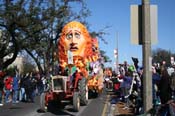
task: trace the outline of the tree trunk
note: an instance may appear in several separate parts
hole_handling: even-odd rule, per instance
[[[37,65],[39,72],[41,72],[43,74],[44,71],[43,70],[40,63],[37,58],[35,58],[33,54],[26,48],[24,48],[27,53],[31,56]]]

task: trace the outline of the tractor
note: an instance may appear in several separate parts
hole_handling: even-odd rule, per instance
[[[42,93],[41,97],[40,98],[40,105],[42,110],[46,111],[48,110],[49,112],[49,102],[53,101],[59,103],[63,100],[69,100],[73,102],[73,108],[75,111],[79,111],[80,107],[80,104],[85,105],[89,104],[88,103],[88,91],[87,82],[86,78],[83,77],[81,73],[76,72],[75,77],[68,76],[64,76],[58,75],[52,77],[51,80],[51,89],[49,91]],[[69,81],[72,79],[70,78],[74,78],[73,82]]]

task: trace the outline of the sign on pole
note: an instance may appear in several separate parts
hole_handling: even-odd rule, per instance
[[[117,58],[118,52],[118,50],[116,49],[114,49],[114,57]]]
[[[69,49],[68,52],[68,64],[73,64],[73,54]]]
[[[2,30],[0,28],[0,38],[2,35]]]
[[[130,14],[131,18],[130,22],[131,26],[131,37],[130,35],[131,44],[140,45],[142,45],[142,38],[143,40],[142,35],[142,6],[140,5],[131,5],[130,10],[131,16]],[[157,44],[158,40],[157,34],[158,35],[157,29],[158,25],[157,12],[157,5],[150,5],[150,18],[151,34],[151,44]]]
[[[174,57],[171,57],[171,65],[174,65],[175,64],[174,61]]]

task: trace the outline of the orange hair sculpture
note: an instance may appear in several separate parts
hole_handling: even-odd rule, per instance
[[[92,49],[93,44],[92,43],[92,39],[90,35],[85,26],[81,23],[76,21],[74,21],[67,23],[63,28],[60,37],[60,38],[58,42],[58,54],[59,62],[61,67],[64,68],[68,65],[68,57],[67,53],[69,49],[73,54],[73,61],[74,65],[78,67],[83,70],[86,66],[87,61],[89,61],[91,57],[94,53]],[[79,46],[81,47],[76,47]],[[77,38],[77,42],[76,40]],[[82,41],[84,42],[81,42]]]

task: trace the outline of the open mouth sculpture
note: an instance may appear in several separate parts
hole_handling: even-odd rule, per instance
[[[70,51],[74,52],[72,51],[77,51],[78,49],[79,48],[75,46],[71,46],[70,49]]]
[[[76,43],[71,43],[70,46],[70,51],[72,51],[73,52],[78,50],[78,46],[77,48]]]

